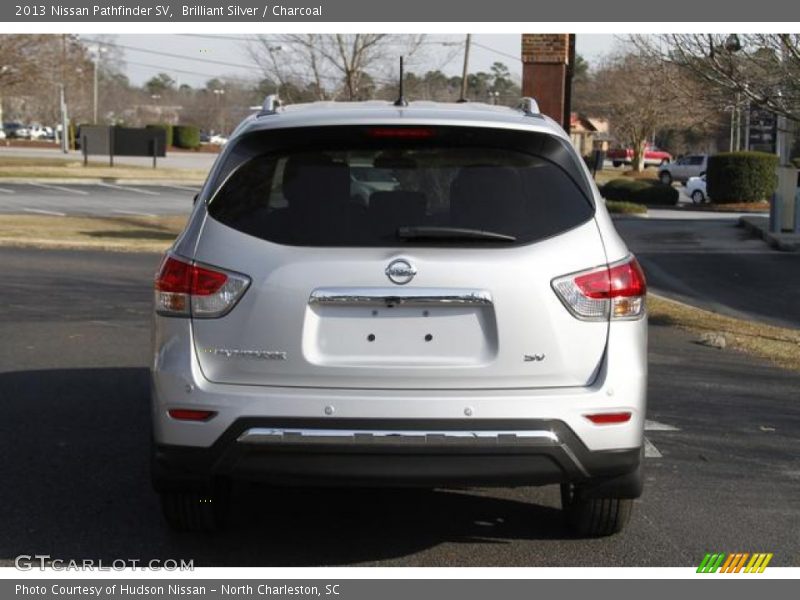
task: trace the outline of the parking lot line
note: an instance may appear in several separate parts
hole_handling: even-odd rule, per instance
[[[98,186],[125,191],[146,195],[150,195],[157,196],[161,193],[149,190],[145,190],[138,188],[127,186],[123,186],[102,182],[97,184]]]
[[[66,213],[61,212],[42,209],[28,208],[23,208],[24,211],[27,212],[47,215],[56,216],[66,216]]]
[[[82,190],[77,189],[73,189],[69,187],[64,187],[56,185],[37,183],[29,182],[28,185],[37,187],[70,193],[80,195],[88,195],[89,192]]]
[[[123,210],[116,209],[112,211],[113,213],[131,215],[140,216],[153,217],[158,216],[153,213],[141,212],[137,211]]]
[[[655,421],[649,420],[645,420],[645,431],[680,431],[680,429],[671,425],[666,424]]]
[[[655,446],[649,439],[645,437],[644,439],[645,453],[645,458],[661,458],[664,456],[660,452]]]
[[[166,184],[159,184],[158,188],[159,187],[181,190],[196,192],[199,192],[201,188],[200,186],[194,187],[184,186],[180,185]]]

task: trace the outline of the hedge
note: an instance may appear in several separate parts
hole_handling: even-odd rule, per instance
[[[716,203],[758,202],[769,198],[777,187],[777,180],[776,171],[779,161],[777,155],[760,152],[733,152],[719,154],[709,157],[706,179],[708,196]]]
[[[165,132],[166,144],[167,148],[173,145],[173,127],[171,124],[163,123],[157,123],[153,124],[149,124],[145,126],[148,129],[163,129]]]
[[[655,180],[619,178],[610,181],[601,188],[601,193],[606,200],[625,202],[647,205],[676,205],[679,198],[679,192],[671,186],[664,185]]]
[[[199,127],[191,125],[176,125],[172,127],[173,135],[173,143],[175,147],[187,149],[193,149],[200,146],[200,131]]]

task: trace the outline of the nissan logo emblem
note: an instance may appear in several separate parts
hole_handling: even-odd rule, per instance
[[[395,259],[389,263],[385,270],[385,273],[391,282],[400,285],[404,285],[411,281],[417,273],[416,268],[408,260],[402,259]]]

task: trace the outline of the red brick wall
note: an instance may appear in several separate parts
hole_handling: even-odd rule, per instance
[[[536,99],[542,112],[562,124],[565,122],[568,66],[569,56],[569,34],[522,34],[522,53],[523,69],[522,90],[523,96],[531,96]]]

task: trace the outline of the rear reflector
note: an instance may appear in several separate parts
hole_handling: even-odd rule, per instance
[[[217,268],[198,264],[168,253],[163,260],[155,281],[155,303],[158,314],[169,316],[191,316],[207,318],[219,317],[227,313],[233,307],[249,285],[250,279],[246,276]]]
[[[602,413],[587,415],[584,416],[595,424],[615,424],[628,422],[631,418],[631,412],[620,412],[618,413]]]
[[[646,290],[646,282],[644,274],[638,262],[632,255],[622,261],[608,265],[564,276],[553,280],[552,287],[568,310],[576,317],[583,320],[632,319],[640,318],[644,314]]]
[[[204,421],[208,420],[217,414],[217,413],[213,411],[182,409],[170,409],[168,412],[169,416],[177,420],[190,421]]]
[[[430,128],[395,127],[391,128],[372,128],[368,130],[369,137],[378,138],[423,139],[428,139],[435,136],[435,130]]]

